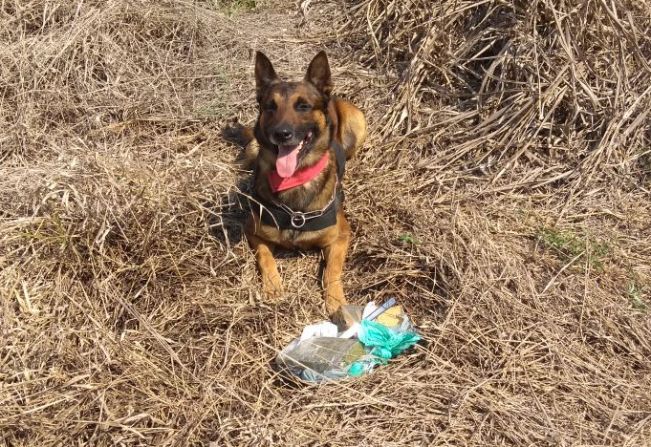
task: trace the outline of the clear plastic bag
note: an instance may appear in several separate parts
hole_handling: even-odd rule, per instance
[[[317,382],[329,379],[339,379],[347,376],[350,365],[362,358],[366,353],[363,345],[357,339],[347,339],[328,337],[315,337],[304,340],[296,339],[277,356],[276,363],[285,371],[306,381]]]

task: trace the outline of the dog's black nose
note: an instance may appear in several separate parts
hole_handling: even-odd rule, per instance
[[[279,142],[286,142],[292,139],[293,137],[293,133],[291,129],[287,128],[279,128],[274,131],[274,135],[275,139]]]

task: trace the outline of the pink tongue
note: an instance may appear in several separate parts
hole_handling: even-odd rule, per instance
[[[295,146],[290,146],[278,145],[279,150],[276,162],[276,169],[279,176],[285,178],[291,177],[297,169],[298,161],[298,155],[302,146],[302,142]]]

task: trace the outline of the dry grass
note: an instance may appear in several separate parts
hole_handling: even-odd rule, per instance
[[[651,175],[650,4],[646,1],[538,2],[531,8],[517,2],[361,1],[348,5],[345,15],[328,3],[302,2],[302,12],[288,15],[280,2],[249,11],[252,2],[50,2],[31,0],[0,3],[0,442],[7,446],[130,445],[385,445],[642,446],[651,444]],[[221,141],[218,130],[229,120],[254,118],[250,48],[264,48],[283,72],[297,74],[327,41],[338,88],[366,109],[373,132],[365,151],[351,165],[347,180],[347,210],[355,233],[344,279],[351,302],[395,296],[404,303],[427,341],[422,347],[365,378],[351,382],[295,388],[279,380],[268,364],[303,325],[323,317],[316,252],[282,257],[280,264],[288,293],[280,304],[263,302],[251,251],[238,238],[238,224],[236,150]],[[353,21],[338,32],[324,23]]]

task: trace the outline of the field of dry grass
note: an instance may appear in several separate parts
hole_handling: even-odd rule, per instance
[[[263,445],[358,446],[448,445],[453,446],[651,446],[651,41],[651,3],[647,0],[508,1],[350,0],[343,2],[172,1],[92,0],[82,1],[8,0],[0,3],[0,446],[259,446]],[[262,48],[285,75],[300,76],[311,58],[322,47],[329,51],[337,92],[353,100],[367,113],[371,135],[361,155],[350,163],[345,184],[353,241],[343,278],[349,301],[356,303],[396,296],[410,313],[425,341],[415,350],[361,379],[319,386],[294,386],[280,379],[269,365],[276,353],[308,324],[325,317],[318,276],[320,253],[283,253],[279,262],[287,293],[278,304],[263,301],[252,252],[241,238],[241,194],[248,190],[247,175],[236,167],[237,150],[219,137],[224,124],[255,119],[251,51]]]

